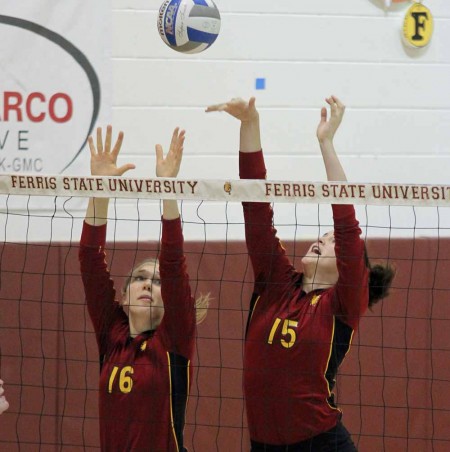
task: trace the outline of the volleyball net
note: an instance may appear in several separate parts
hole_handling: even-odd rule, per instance
[[[78,260],[78,246],[88,197],[110,197],[107,243],[107,256],[112,277],[119,289],[132,266],[145,257],[158,254],[161,231],[161,199],[179,199],[188,267],[193,294],[210,292],[213,298],[206,321],[199,325],[191,395],[186,417],[185,444],[191,451],[249,450],[242,390],[243,339],[254,278],[245,246],[241,201],[273,202],[275,226],[293,263],[297,268],[310,243],[332,228],[331,203],[354,203],[371,261],[391,264],[398,270],[390,297],[365,314],[348,355],[337,376],[336,399],[344,414],[343,421],[361,450],[424,450],[443,451],[450,447],[450,291],[450,186],[398,185],[247,180],[182,180],[20,175],[0,175],[0,315],[1,377],[5,382],[5,392],[11,407],[1,418],[0,448],[7,450],[33,449],[99,450],[97,393],[100,362],[92,326],[86,310]]]

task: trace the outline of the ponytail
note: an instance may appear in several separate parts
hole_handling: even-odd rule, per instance
[[[384,266],[379,264],[373,266],[369,266],[369,308],[388,296],[390,287],[395,276],[395,272],[394,268],[389,265]]]
[[[368,304],[369,308],[385,298],[390,294],[389,290],[396,273],[395,269],[388,264],[386,265],[376,264],[372,266],[369,259],[366,246],[364,244],[364,257],[366,266],[369,271],[369,302]]]

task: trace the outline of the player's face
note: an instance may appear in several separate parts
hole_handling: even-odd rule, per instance
[[[159,266],[157,262],[149,262],[138,267],[133,271],[130,282],[123,299],[123,305],[128,308],[128,313],[131,321],[135,320],[144,325],[144,329],[142,331],[155,329],[161,322],[164,312],[164,307],[161,294],[161,287],[159,271]]]
[[[0,379],[0,414],[7,410],[9,408],[9,404],[4,395],[3,380]]]
[[[318,274],[322,277],[326,276],[328,280],[323,282],[329,282],[333,284],[337,281],[338,275],[335,250],[335,243],[334,232],[330,231],[319,238],[316,242],[312,243],[305,256],[303,257],[302,262],[306,272],[310,275]]]

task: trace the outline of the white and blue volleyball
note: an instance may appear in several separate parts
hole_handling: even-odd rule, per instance
[[[210,47],[218,37],[221,23],[220,13],[213,0],[165,0],[160,8],[158,18],[158,30],[161,37],[168,46],[177,51],[184,53],[198,53],[203,51]]]

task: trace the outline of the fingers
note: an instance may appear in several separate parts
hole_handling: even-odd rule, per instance
[[[331,113],[331,117],[333,118],[338,115],[342,116],[345,110],[345,106],[343,104],[336,96],[332,95],[331,96],[325,99],[325,100],[330,106]]]
[[[331,106],[329,107],[336,107],[340,108],[345,109],[345,107],[343,103],[337,97],[333,95],[332,95],[324,100]]]
[[[224,111],[229,113],[236,108],[242,108],[247,107],[247,103],[242,98],[236,97],[238,98],[233,98],[228,102],[217,104],[211,105],[206,108],[205,112],[220,112]],[[255,102],[255,98],[253,97],[249,100],[248,107],[254,108]]]
[[[100,153],[98,154],[103,153],[103,146],[102,135],[102,131],[101,127],[98,127],[97,130],[97,152]]]
[[[341,101],[335,96],[334,95],[332,96],[331,97],[335,103],[339,108],[345,109],[345,107]]]
[[[156,144],[155,147],[155,151],[156,155],[157,165],[163,160],[163,149],[161,145],[160,144]]]
[[[323,123],[327,121],[327,109],[324,107],[322,107],[321,110],[321,118],[320,122]]]
[[[112,127],[111,125],[108,125],[106,131],[105,143],[104,150],[106,153],[110,152],[111,146]]]
[[[124,133],[121,131],[120,131],[117,138],[116,142],[112,151],[112,155],[113,154],[117,156],[119,154],[123,141],[124,137]]]
[[[166,156],[166,160],[170,154],[174,154],[182,153],[183,149],[183,146],[185,138],[185,130],[180,131],[180,127],[176,127],[173,132],[172,135],[169,151]],[[164,155],[163,147],[159,144],[155,145],[155,150],[157,161],[157,163],[165,160]]]
[[[135,169],[135,165],[133,164],[125,164],[117,169],[117,173],[120,177],[121,176],[126,172],[130,170]]]
[[[88,143],[91,155],[91,157],[94,157],[96,154],[96,149],[94,144],[94,140],[92,136],[89,136],[88,139]]]
[[[185,139],[185,130],[181,130],[178,136],[178,144],[180,148],[180,152],[182,153],[183,149],[183,147]]]
[[[329,97],[324,100],[330,105],[331,115],[332,116],[334,116],[336,112],[336,107],[337,107],[336,103],[333,98],[332,96]]]
[[[159,177],[176,177],[178,174],[182,158],[184,141],[185,139],[185,130],[180,131],[180,127],[176,127],[173,132],[169,150],[165,156],[162,146],[158,143],[155,147],[156,157],[156,175]]]
[[[171,149],[174,146],[178,139],[179,131],[179,127],[176,127],[173,132],[171,142]]]
[[[169,152],[171,152],[182,153],[183,149],[183,146],[185,138],[185,130],[181,130],[181,132],[179,127],[176,127],[173,133]]]
[[[106,131],[105,142],[103,146],[102,132],[102,128],[98,127],[96,130],[96,138],[97,144],[95,147],[93,135],[88,137],[88,143],[91,155],[93,157],[98,154],[109,153],[111,149],[112,135],[112,126],[108,124]],[[113,149],[110,153],[117,155],[120,151],[123,142],[124,136],[124,132],[120,131],[117,139]]]
[[[222,103],[220,104],[216,104],[208,106],[205,110],[205,112],[215,112],[224,111],[227,105],[227,103]]]

